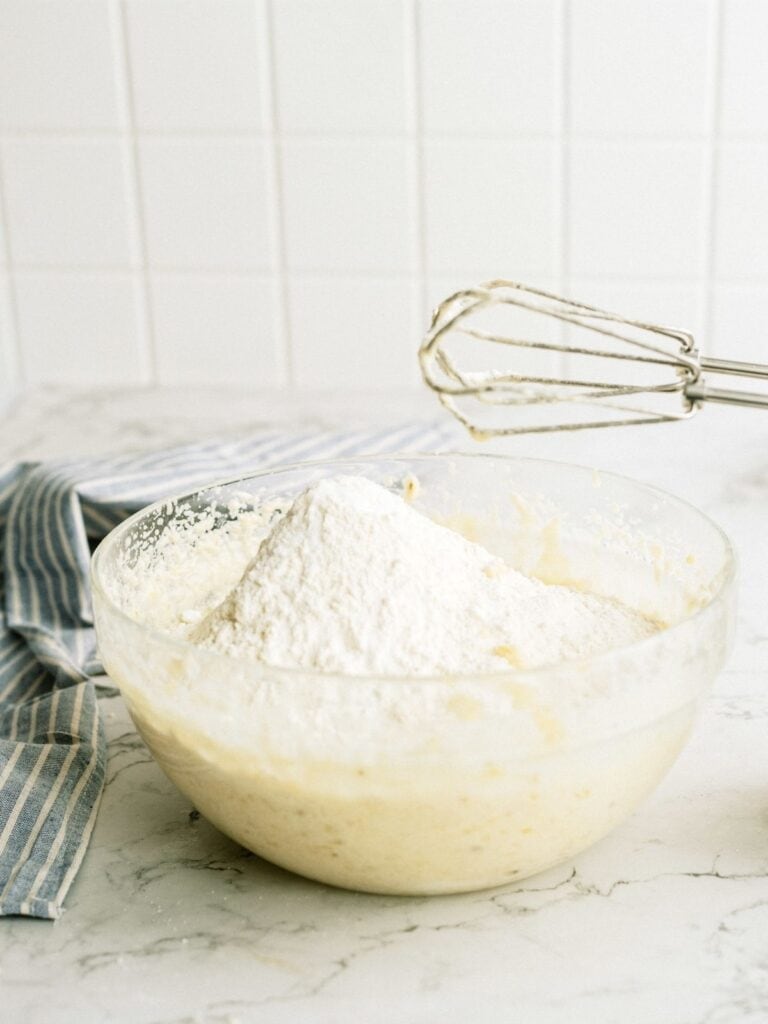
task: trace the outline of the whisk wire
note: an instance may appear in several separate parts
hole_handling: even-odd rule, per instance
[[[423,380],[437,393],[442,404],[476,436],[497,436],[683,420],[693,415],[705,400],[768,407],[768,396],[709,388],[702,377],[702,369],[768,379],[768,367],[717,360],[700,360],[690,332],[631,319],[516,282],[497,280],[455,292],[437,306],[419,352]],[[549,372],[533,372],[521,367],[510,370],[467,370],[460,368],[445,346],[456,339],[488,343],[527,354],[539,351],[560,357],[567,365],[580,358],[624,365],[633,362],[668,374],[668,378],[649,382],[609,381],[582,374],[556,376]],[[458,404],[457,399],[475,401],[485,407],[552,407],[562,403],[573,409],[594,407],[623,415],[558,423],[479,426]],[[601,337],[614,345],[591,346],[566,339],[559,341],[528,339],[508,330],[492,331],[471,321],[490,310],[513,308],[556,322]],[[645,395],[657,398],[677,396],[678,405],[659,409],[625,403],[625,399]]]
[[[490,332],[474,328],[463,327],[456,333],[481,340],[510,346],[571,354],[640,362],[657,365],[674,366],[681,365],[680,361],[670,358],[662,358],[658,356],[646,356],[600,349],[541,341],[534,341],[495,335]]]

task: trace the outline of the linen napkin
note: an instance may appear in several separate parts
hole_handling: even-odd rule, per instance
[[[302,460],[399,451],[436,450],[452,434],[446,425],[421,421],[392,428],[340,434],[263,434],[237,442],[212,442],[145,454],[0,467],[0,915],[23,915],[52,919],[61,915],[63,900],[79,869],[92,832],[105,779],[107,752],[93,677],[102,673],[93,632],[88,572],[91,552],[98,541],[124,518],[152,502],[211,482]]]

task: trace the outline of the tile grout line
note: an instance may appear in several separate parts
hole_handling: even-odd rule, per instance
[[[135,276],[141,269],[141,265],[137,263],[116,264],[108,263],[86,264],[64,264],[29,262],[17,262],[15,265],[18,273],[40,274],[87,275],[100,274],[116,276]],[[152,269],[154,274],[218,276],[232,274],[244,277],[248,276],[264,279],[277,277],[275,270],[267,267],[240,265],[171,264],[170,264],[155,263]]]
[[[429,317],[429,306],[427,280],[426,196],[426,183],[424,162],[423,97],[420,71],[422,52],[419,0],[406,0],[404,10],[406,45],[407,49],[406,68],[406,79],[409,95],[409,120],[413,138],[411,157],[413,194],[414,228],[416,247],[416,272],[417,298],[420,318]],[[419,338],[422,332],[419,324]]]
[[[610,146],[634,145],[649,146],[689,145],[709,141],[709,131],[645,133],[610,131],[572,131],[570,139]],[[134,133],[138,139],[223,142],[227,141],[270,140],[278,134],[266,129],[249,128],[241,129],[142,129],[134,126]],[[416,132],[373,129],[356,129],[352,131],[319,129],[279,132],[281,140],[322,144],[342,141],[366,143],[372,141],[414,141]],[[476,131],[458,130],[454,132],[436,131],[419,133],[421,139],[438,143],[481,142],[512,144],[519,142],[559,141],[559,131]],[[125,133],[122,128],[88,129],[37,128],[22,129],[2,128],[0,137],[12,141],[50,142],[57,141],[100,141],[111,138],[121,138]],[[741,132],[727,132],[723,137],[730,142],[747,146],[768,146],[768,132]]]
[[[260,8],[266,30],[262,51],[263,63],[262,82],[264,92],[263,109],[268,129],[266,136],[270,144],[271,216],[272,242],[277,260],[277,286],[278,290],[281,345],[285,382],[288,387],[296,386],[295,361],[293,347],[286,240],[285,194],[284,190],[282,148],[279,126],[276,40],[274,28],[274,14],[272,0],[260,0]]]
[[[17,278],[25,276],[135,276],[141,268],[137,265],[125,264],[54,264],[14,261],[14,273]],[[585,272],[570,276],[569,281],[577,280],[589,284],[603,282],[610,285],[636,284],[646,286],[676,286],[703,287],[707,280],[706,273],[687,274],[639,274]],[[156,264],[152,269],[153,275],[160,276],[200,277],[219,278],[231,275],[241,278],[251,278],[264,282],[279,280],[279,273],[275,268],[239,266],[215,266],[196,264]],[[318,265],[298,267],[291,270],[292,276],[299,278],[357,279],[382,278],[393,280],[413,280],[414,272],[407,270],[323,267]],[[718,283],[732,287],[763,288],[768,284],[768,272],[757,272],[738,276],[718,275]],[[488,267],[457,265],[434,273],[435,278],[467,277],[487,275]]]
[[[714,312],[714,289],[716,273],[717,211],[719,187],[719,143],[722,115],[723,42],[724,20],[723,0],[712,0],[712,9],[710,24],[711,53],[709,71],[709,134],[708,161],[705,179],[703,239],[705,257],[700,305],[701,322],[705,350],[710,351]]]
[[[128,171],[129,187],[133,212],[133,233],[134,243],[138,242],[140,297],[143,315],[144,337],[144,370],[152,384],[158,383],[158,364],[149,265],[147,237],[135,110],[133,95],[130,52],[128,37],[126,8],[123,0],[110,0],[110,11],[114,40],[116,89],[120,98],[129,155],[123,162]]]
[[[0,222],[3,228],[3,248],[6,264],[7,282],[6,286],[7,290],[9,305],[10,322],[12,333],[11,345],[19,390],[23,390],[29,383],[26,363],[20,333],[20,322],[14,264],[12,256],[11,237],[11,229],[9,221],[5,182],[2,144],[0,144]]]

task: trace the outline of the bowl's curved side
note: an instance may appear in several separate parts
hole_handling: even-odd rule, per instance
[[[624,820],[663,777],[687,740],[697,708],[687,705],[665,718],[602,743],[510,766],[489,763],[480,771],[413,762],[389,773],[386,763],[365,769],[327,761],[307,762],[297,774],[294,764],[233,757],[225,748],[217,754],[191,734],[156,721],[128,701],[134,722],[164,772],[206,818],[240,844],[277,865],[325,883],[362,891],[405,895],[460,892],[492,887],[537,873],[586,849]],[[413,777],[411,786],[403,786],[403,768]]]

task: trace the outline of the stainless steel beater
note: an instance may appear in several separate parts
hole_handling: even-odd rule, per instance
[[[637,321],[518,283],[496,280],[455,293],[438,305],[418,353],[423,377],[445,407],[477,438],[689,419],[705,402],[768,408],[768,394],[709,387],[701,371],[768,380],[768,365],[700,357],[689,332]],[[493,357],[487,369],[460,369],[461,348],[470,343],[475,357],[486,342]],[[560,323],[554,334],[550,325],[542,338],[527,338],[518,335],[523,315],[538,326],[543,318]],[[499,345],[517,357],[519,365],[498,369]],[[601,336],[599,345],[581,343],[580,331]],[[483,412],[487,423],[466,411]],[[508,422],[515,413],[523,418],[520,423]],[[544,365],[531,364],[536,356]]]

